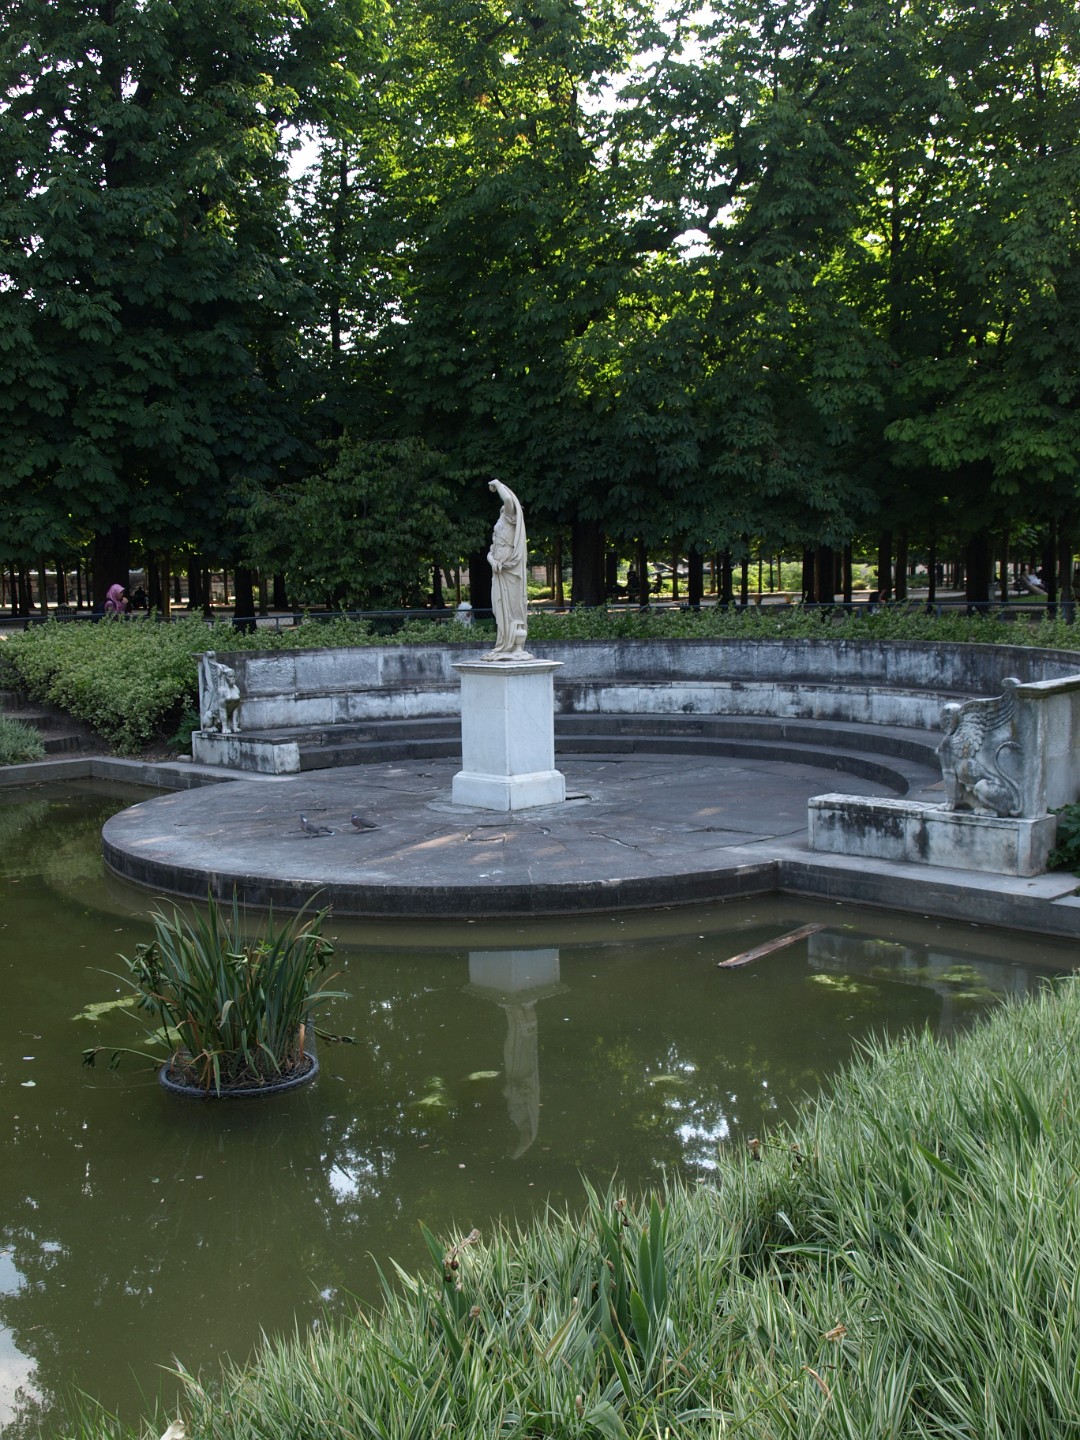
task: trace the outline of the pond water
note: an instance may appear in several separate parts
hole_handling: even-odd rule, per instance
[[[419,1220],[443,1235],[502,1217],[524,1219],[548,1201],[577,1206],[583,1177],[636,1189],[670,1171],[707,1181],[720,1147],[743,1143],[820,1088],[867,1035],[927,1026],[942,1036],[972,1022],[1003,995],[1022,995],[1073,964],[1072,946],[958,926],[778,898],[625,917],[432,925],[330,923],[347,1000],[337,1003],[325,1023],[357,1038],[354,1045],[321,1046],[322,1073],[312,1085],[270,1101],[196,1102],[165,1095],[146,1069],[83,1069],[84,1047],[136,1041],[140,1028],[124,1009],[96,1007],[119,997],[116,957],[149,936],[152,898],[105,879],[97,839],[104,818],[143,794],[87,784],[0,794],[0,1422],[6,1440],[46,1427],[58,1396],[77,1384],[132,1419],[142,1394],[174,1390],[162,1368],[175,1356],[190,1368],[213,1369],[224,1354],[243,1359],[260,1338],[378,1296],[377,1263],[425,1264]],[[719,970],[716,963],[812,922],[821,930],[742,969]]]

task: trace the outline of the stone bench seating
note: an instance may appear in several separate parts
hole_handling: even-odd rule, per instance
[[[785,721],[822,731],[816,741],[805,728],[802,740],[828,748],[840,727],[860,727],[901,753],[903,731],[919,737],[918,753],[929,753],[939,740],[942,704],[998,693],[1005,674],[1033,684],[1076,673],[1075,654],[1022,647],[762,638],[727,640],[529,642],[534,656],[563,662],[555,680],[556,736],[565,750],[577,735],[656,734],[658,722],[683,735],[691,717],[723,717],[729,724]],[[475,659],[480,646],[434,645],[218,654],[215,662],[228,668],[237,698],[229,704],[236,732],[205,724],[192,738],[196,761],[264,773],[284,774],[335,763],[356,763],[383,755],[394,731],[427,743],[426,753],[455,754],[460,687],[454,661]],[[211,697],[200,695],[205,716]]]

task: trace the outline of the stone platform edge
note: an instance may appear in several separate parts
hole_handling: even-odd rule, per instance
[[[559,909],[538,907],[554,898],[537,893],[544,888],[525,885],[507,888],[505,900],[515,895],[529,908],[489,910],[493,916],[614,911],[677,904],[701,904],[774,892],[1064,938],[1080,938],[1080,879],[1060,872],[1024,879],[868,859],[853,864],[845,857],[810,853],[803,845],[772,845],[770,855],[745,850],[724,870],[673,877],[652,877],[615,887],[589,882],[574,887],[573,903]],[[124,783],[159,790],[177,790],[256,777],[185,762],[152,762],[101,757],[81,757],[0,768],[0,789],[84,779]],[[490,906],[493,890],[470,887],[454,894],[454,908],[436,909],[441,896],[426,891],[427,906],[421,911],[398,910],[398,914],[461,916],[478,900]],[[160,876],[138,878],[106,857],[106,867],[122,879],[198,899],[207,895],[207,873],[189,876],[190,890],[165,887]],[[258,896],[269,888],[260,880],[252,886],[251,903],[288,903],[284,894]],[[275,784],[275,777],[263,776],[262,783]]]

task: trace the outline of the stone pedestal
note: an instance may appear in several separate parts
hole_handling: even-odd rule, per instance
[[[565,778],[554,766],[554,674],[561,662],[538,660],[461,662],[454,665],[461,677],[462,769],[453,778],[452,799],[455,804],[507,812],[565,801]]]
[[[1043,873],[1056,836],[1056,817],[1016,818],[960,812],[906,800],[825,794],[808,801],[809,840],[812,851],[850,856],[854,860],[870,858],[1027,877]]]

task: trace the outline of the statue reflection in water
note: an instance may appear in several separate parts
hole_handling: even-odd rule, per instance
[[[566,990],[560,982],[558,948],[520,951],[470,951],[468,992],[497,1004],[506,1014],[507,1028],[504,1050],[505,1095],[509,1117],[519,1137],[510,1157],[516,1159],[524,1155],[536,1140],[539,1128],[540,1091],[537,1002]]]

